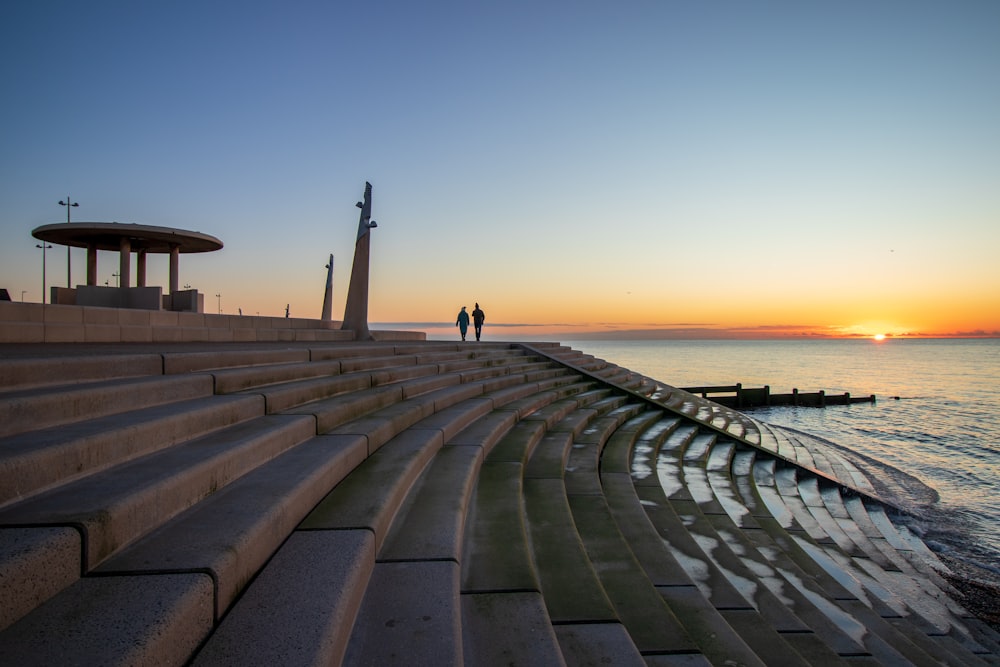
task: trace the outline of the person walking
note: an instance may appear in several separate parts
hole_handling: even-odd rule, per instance
[[[457,317],[456,326],[458,326],[460,330],[462,340],[465,342],[470,319],[468,313],[466,310],[467,306],[462,306],[460,312]]]
[[[472,315],[475,330],[476,340],[480,341],[482,327],[485,320],[485,314],[478,303],[476,303]]]

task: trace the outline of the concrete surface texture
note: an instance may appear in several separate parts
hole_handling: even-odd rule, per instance
[[[407,340],[304,339],[45,343],[0,344],[0,661],[18,665],[609,664],[674,665],[1000,664],[1000,634],[966,611],[943,563],[897,519],[891,498],[880,497],[866,472],[818,440],[781,431],[732,409],[557,344],[447,343]]]

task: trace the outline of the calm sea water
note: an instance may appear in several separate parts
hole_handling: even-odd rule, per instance
[[[562,341],[570,346],[676,387],[743,383],[744,387],[770,386],[773,393],[788,393],[793,389],[877,396],[876,403],[814,408],[783,407],[754,410],[751,414],[762,421],[810,433],[874,458],[914,476],[938,493],[938,502],[907,508],[916,515],[909,523],[933,549],[1000,573],[1000,339],[984,340],[886,340],[736,341]]]

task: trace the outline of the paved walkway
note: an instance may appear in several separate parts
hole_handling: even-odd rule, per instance
[[[967,612],[944,576],[948,569],[905,527],[865,471],[820,442],[774,428],[730,409],[557,344],[396,342],[148,343],[137,345],[0,346],[0,655],[8,664],[197,665],[399,664],[544,665],[1000,664],[1000,636]]]

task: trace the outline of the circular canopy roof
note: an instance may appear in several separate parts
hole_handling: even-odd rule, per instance
[[[32,230],[32,236],[42,241],[82,248],[95,247],[99,250],[119,251],[122,238],[128,238],[132,251],[144,250],[153,253],[168,253],[176,246],[180,253],[196,253],[216,251],[223,247],[222,241],[210,235],[176,228],[112,222],[75,222],[44,225]]]

